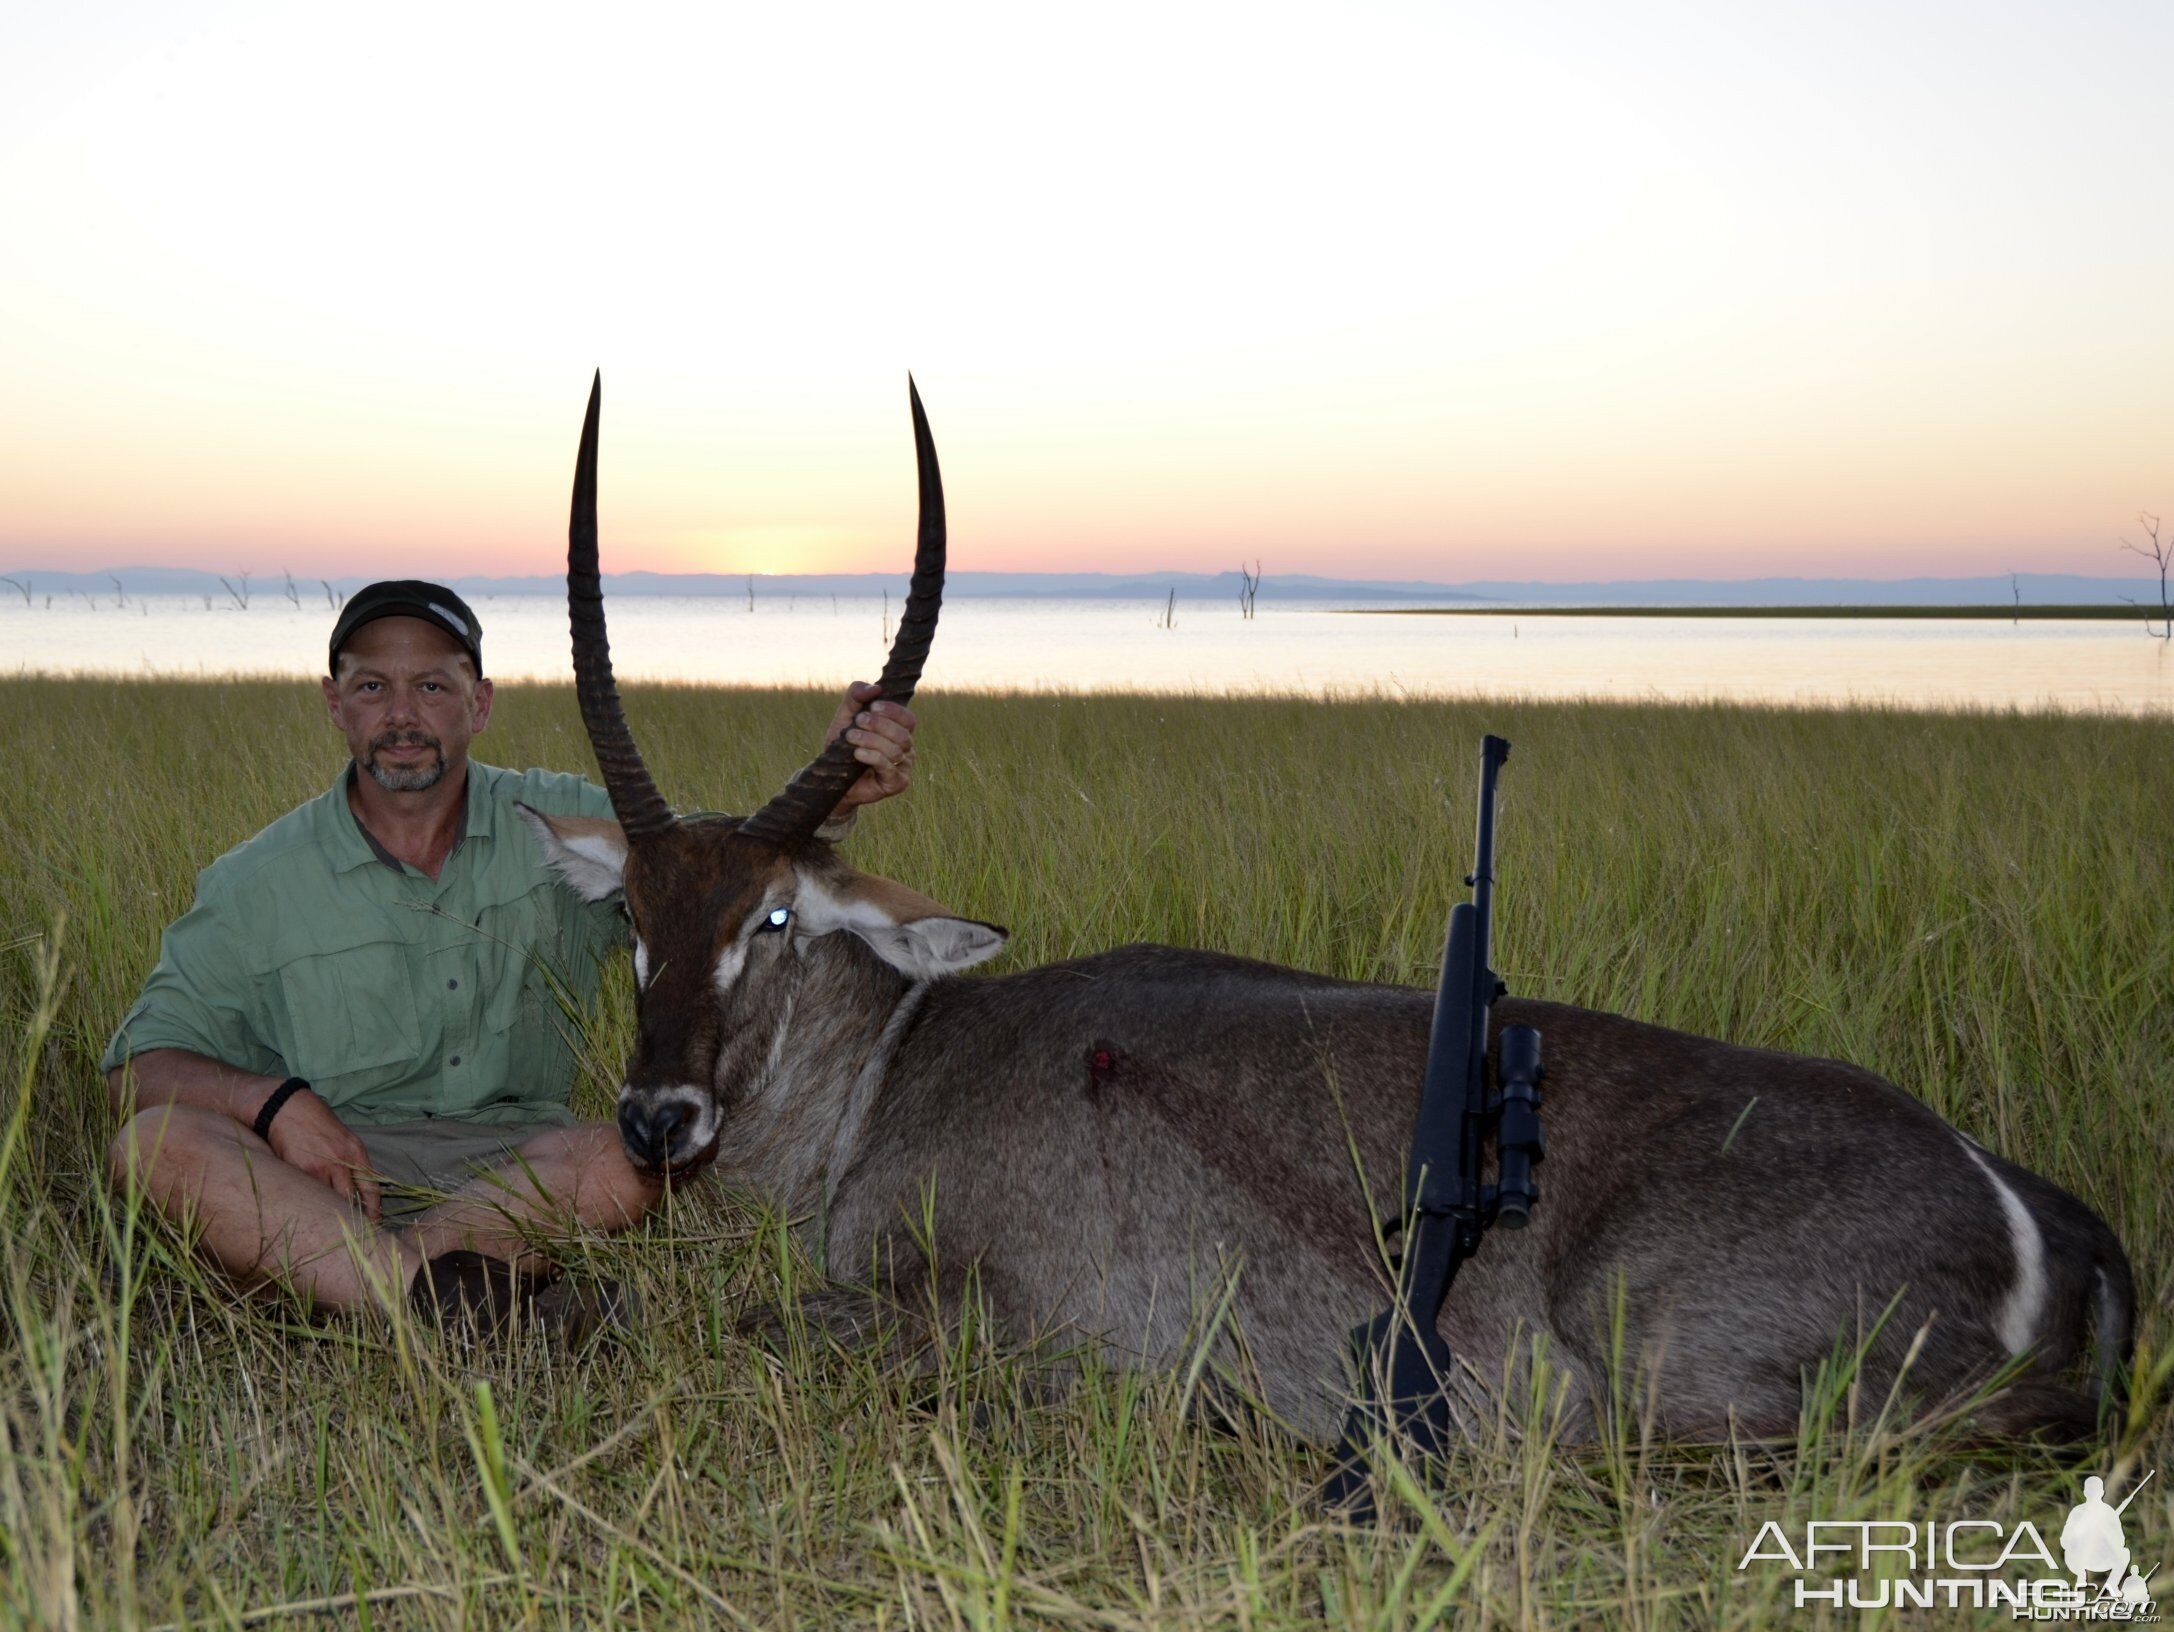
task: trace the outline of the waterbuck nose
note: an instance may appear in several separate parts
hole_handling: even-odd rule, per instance
[[[684,1148],[674,1151],[675,1144],[683,1146],[696,1116],[696,1107],[680,1099],[647,1100],[627,1096],[620,1104],[617,1121],[628,1156],[638,1165],[654,1170],[665,1168],[675,1156],[689,1154]]]

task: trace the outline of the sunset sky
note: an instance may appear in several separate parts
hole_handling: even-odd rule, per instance
[[[2155,4],[1131,5],[321,7],[126,5],[17,8],[0,51],[0,570],[167,564],[314,575],[554,572],[563,560],[566,490],[590,370],[604,369],[603,534],[607,570],[862,571],[905,566],[914,504],[904,376],[917,375],[942,451],[959,569],[1276,571],[1428,579],[2133,572],[2138,510],[2174,509],[2174,6]]]

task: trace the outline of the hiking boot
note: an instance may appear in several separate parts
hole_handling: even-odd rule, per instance
[[[447,1336],[469,1342],[503,1336],[512,1323],[517,1309],[543,1288],[540,1277],[518,1271],[510,1262],[461,1248],[424,1261],[410,1285],[409,1304],[425,1322],[438,1324]]]
[[[505,1337],[517,1317],[535,1325],[571,1349],[579,1349],[605,1330],[629,1327],[639,1313],[639,1302],[630,1289],[608,1279],[573,1280],[554,1267],[533,1271],[466,1249],[455,1249],[428,1260],[419,1268],[410,1289],[410,1303],[424,1318],[436,1320],[447,1334],[471,1342]]]
[[[641,1313],[641,1300],[629,1285],[604,1277],[576,1277],[562,1274],[532,1295],[529,1304],[531,1317],[569,1351],[578,1351],[605,1334],[623,1332],[634,1327]]]

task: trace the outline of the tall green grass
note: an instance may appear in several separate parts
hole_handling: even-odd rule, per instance
[[[1428,985],[1469,857],[1477,736],[1494,729],[1517,744],[1502,790],[1497,955],[1514,990],[1880,1069],[1979,1139],[2084,1196],[2124,1237],[2139,1273],[2139,1385],[2114,1443],[2066,1460],[2042,1449],[1976,1449],[1888,1420],[1842,1367],[1809,1385],[1799,1445],[1673,1446],[1641,1430],[1634,1378],[1602,1444],[1559,1446],[1545,1365],[1439,1494],[1399,1493],[1381,1530],[1350,1531],[1314,1508],[1321,1455],[1193,1420],[1180,1379],[1099,1374],[1052,1400],[1019,1361],[965,1333],[930,1377],[805,1345],[772,1359],[732,1335],[735,1312],[807,1280],[783,1222],[707,1186],[622,1240],[566,1244],[636,1284],[653,1319],[630,1343],[576,1361],[525,1340],[481,1357],[237,1297],[204,1275],[170,1233],[109,1203],[100,1174],[110,1126],[95,1059],[207,860],[332,781],[342,750],[306,685],[13,680],[0,699],[0,1623],[47,1626],[265,1625],[303,1615],[370,1627],[780,1626],[1097,1627],[1865,1625],[1866,1615],[1794,1609],[1786,1570],[1733,1568],[1764,1519],[1972,1517],[2057,1523],[2085,1465],[2125,1485],[2161,1470],[2127,1517],[2146,1564],[2174,1543],[2174,1420],[2167,1407],[2174,1180],[2174,726],[2122,719],[1675,707],[1095,697],[928,696],[914,793],[864,818],[852,859],[1015,932],[1002,969],[1142,939],[1221,948],[1348,976]],[[748,809],[806,757],[829,703],[812,695],[634,688],[630,713],[666,793],[681,807]],[[568,690],[509,686],[479,751],[494,762],[591,769]],[[623,969],[594,1017],[578,1108],[602,1116],[631,1018]]]

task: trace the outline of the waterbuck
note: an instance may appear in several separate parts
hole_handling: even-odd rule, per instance
[[[643,766],[613,686],[598,570],[595,502],[599,396],[591,393],[574,484],[568,584],[579,701],[618,821],[527,815],[553,865],[589,899],[623,891],[633,933],[639,1029],[617,1104],[626,1151],[644,1169],[684,1177],[711,1162],[808,1228],[837,1290],[814,1300],[821,1321],[850,1333],[885,1299],[909,1307],[958,1297],[969,1269],[990,1315],[1017,1334],[1066,1332],[1126,1364],[1167,1367],[1185,1355],[1202,1291],[1235,1285],[1234,1310],[1262,1403],[1308,1440],[1331,1441],[1344,1414],[1346,1334],[1385,1300],[1376,1212],[1396,1204],[1428,1039],[1431,993],[1337,979],[1209,951],[1140,945],[995,977],[960,978],[1001,948],[1006,932],[850,866],[816,832],[859,768],[836,742],[751,817],[676,818]],[[1798,1423],[1805,1379],[1843,1343],[1863,1343],[1863,1384],[1945,1403],[2013,1371],[1976,1419],[1986,1433],[2089,1432],[2093,1401],[2059,1381],[2095,1328],[2103,1381],[2128,1349],[2133,1289],[2122,1247],[2093,1211],[2051,1183],[1980,1148],[1893,1084],[1848,1064],[1732,1045],[1572,1007],[1508,999],[1495,1005],[1495,1025],[1535,1024],[1547,1039],[1547,1196],[1525,1231],[1495,1233],[1453,1287],[1442,1330],[1482,1378],[1502,1376],[1537,1335],[1573,1379],[1572,1433],[1606,1395],[1610,1350],[1647,1371],[1661,1427],[1676,1434],[1787,1433]],[[880,687],[910,698],[933,637],[945,559],[944,501],[928,423],[912,396],[922,513],[912,586]]]

